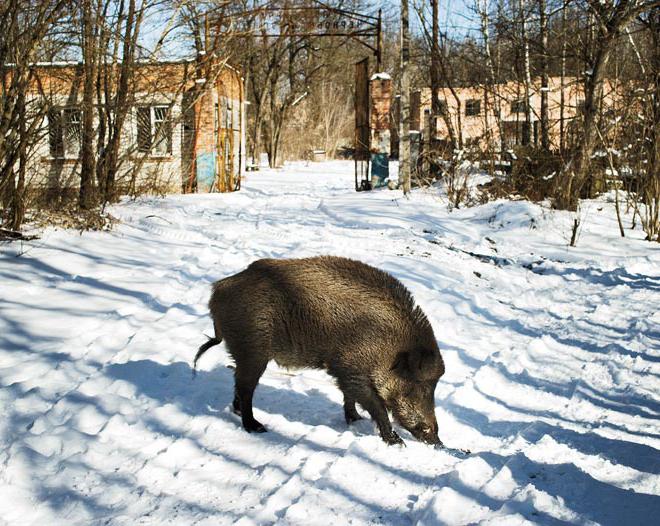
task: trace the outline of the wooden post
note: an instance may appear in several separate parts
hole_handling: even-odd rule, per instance
[[[400,35],[401,43],[401,60],[400,91],[399,156],[399,182],[402,187],[404,194],[408,194],[411,188],[410,177],[411,171],[410,160],[410,83],[408,66],[409,58],[409,19],[408,0],[402,0],[401,5],[401,31]]]

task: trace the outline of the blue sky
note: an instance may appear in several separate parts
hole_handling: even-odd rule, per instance
[[[441,31],[449,34],[455,37],[460,37],[472,32],[478,28],[472,18],[473,16],[469,9],[474,0],[440,0],[439,11],[439,15]],[[412,28],[419,28],[419,22],[418,17],[413,8],[414,4],[423,4],[427,6],[430,16],[430,0],[409,0],[409,7],[411,15],[410,19]],[[383,9],[394,12],[398,17],[400,6],[400,0],[384,0],[381,2],[374,2],[375,5],[381,4]]]
[[[474,0],[440,0],[440,30],[454,38],[462,38],[478,29],[469,7]],[[162,20],[157,16],[147,17],[142,33],[142,43],[148,48],[153,49],[168,21]],[[372,8],[368,14],[376,14],[379,7],[387,14],[390,24],[398,23],[400,12],[400,0],[371,1]],[[179,58],[190,55],[191,49],[181,42],[183,41],[172,34],[162,52],[161,58]],[[413,7],[414,3],[425,4],[430,12],[430,0],[409,0],[410,12],[410,19],[412,31],[420,31],[420,25],[418,17]]]

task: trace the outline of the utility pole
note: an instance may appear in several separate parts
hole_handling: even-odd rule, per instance
[[[408,67],[409,57],[409,19],[408,0],[401,0],[401,30],[400,37],[401,59],[400,66],[401,70],[400,81],[400,112],[399,135],[399,181],[405,195],[409,194],[411,189],[411,184],[410,179],[411,173],[410,150],[410,83]]]

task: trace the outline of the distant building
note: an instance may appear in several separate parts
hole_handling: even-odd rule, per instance
[[[121,164],[116,183],[123,190],[131,187],[149,189],[160,192],[231,191],[237,188],[245,168],[245,107],[243,79],[238,71],[224,64],[217,65],[215,78],[208,80],[202,77],[194,60],[181,61],[138,63],[135,67],[134,82],[134,99],[122,129],[120,152]],[[38,145],[28,170],[28,185],[33,188],[58,191],[75,188],[79,185],[82,126],[82,107],[83,67],[77,63],[48,63],[35,65],[28,99],[41,101],[47,108]],[[96,113],[104,111],[102,90],[100,96],[95,89]],[[97,142],[102,132],[96,118],[95,125]],[[102,73],[113,74],[109,68]]]
[[[540,145],[541,137],[541,79],[534,79],[531,86],[530,101],[532,117],[530,124],[526,118],[525,84],[518,82],[508,82],[492,86],[458,87],[454,90],[460,101],[460,118],[464,145],[480,147],[484,151],[489,145],[499,150],[500,144],[506,149],[525,144]],[[564,78],[563,91],[561,77],[550,77],[548,88],[549,139],[552,151],[560,148],[560,133],[562,118],[564,124],[565,140],[570,141],[571,135],[577,132],[575,117],[579,115],[584,101],[582,82],[575,78]],[[423,131],[425,120],[431,112],[431,88],[425,88],[414,93],[411,100],[412,129]],[[459,130],[459,114],[456,99],[449,88],[440,88],[439,102],[447,108],[455,131]],[[436,138],[443,142],[449,143],[449,133],[445,122],[439,115]],[[605,82],[604,106],[612,104],[614,99],[613,88],[610,83]]]

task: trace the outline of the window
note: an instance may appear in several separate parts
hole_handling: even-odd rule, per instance
[[[136,108],[137,126],[137,141],[138,151],[144,153],[151,153],[155,155],[164,155],[171,154],[172,150],[172,131],[168,106],[145,106]]]
[[[48,112],[49,147],[51,157],[58,158],[70,157],[75,158],[79,156],[81,147],[82,127],[82,119],[81,110],[77,108],[51,108]]]
[[[151,151],[152,137],[151,112],[151,108],[147,107],[138,107],[136,112],[137,120],[137,133],[138,151],[144,153]]]
[[[476,116],[480,114],[480,100],[475,99],[471,99],[466,101],[465,110],[465,116]]]
[[[225,119],[226,128],[228,129],[232,129],[233,127],[233,105],[231,100],[230,99],[226,99],[226,110]]]
[[[62,128],[62,119],[61,110],[51,108],[48,112],[48,128],[49,136],[50,156],[54,158],[60,158],[64,156],[64,148]]]
[[[169,110],[167,106],[159,106],[157,107],[153,107],[154,113],[154,150],[157,154],[162,155],[170,154],[172,151],[172,134],[171,125],[169,117]]]
[[[585,107],[585,100],[583,99],[577,99],[576,106],[576,114],[581,115],[584,113]]]
[[[64,140],[64,149],[65,155],[78,158],[81,149],[82,129],[82,124],[81,111],[78,109],[68,108],[64,110],[64,129],[65,133]]]
[[[231,129],[233,125],[233,105],[231,99],[223,98],[222,101],[222,117],[221,115],[222,128],[227,129]]]
[[[526,102],[522,99],[520,99],[515,101],[511,102],[510,107],[510,112],[513,113],[526,113],[527,107]]]
[[[448,105],[446,100],[440,100],[438,101],[438,105],[439,115],[443,115],[447,114],[448,110]]]

